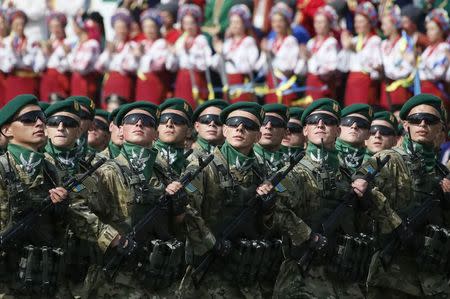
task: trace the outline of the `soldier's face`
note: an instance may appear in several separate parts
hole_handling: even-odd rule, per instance
[[[81,130],[80,134],[82,135],[82,134],[86,133],[91,126],[92,124],[92,120],[89,118],[81,118],[81,120],[80,124]],[[89,110],[85,107],[81,105],[80,104],[80,108],[85,111],[85,112],[90,113]]]
[[[185,140],[190,133],[190,127],[186,124],[176,124],[171,118],[165,123],[160,123],[158,127],[158,138],[163,142],[177,146],[183,147]],[[182,112],[178,110],[170,109],[166,109],[160,113],[162,115],[166,113],[172,113],[177,114],[181,116],[187,120],[186,115]]]
[[[328,149],[334,148],[336,139],[339,135],[341,131],[339,126],[337,124],[338,122],[336,117],[330,112],[323,110],[319,110],[311,113],[311,115],[316,114],[327,114],[336,119],[336,125],[326,125],[324,121],[320,120],[317,124],[306,124],[303,130],[303,134],[306,136],[307,140],[311,142],[316,145],[320,146],[323,140],[324,147]]]
[[[6,125],[1,128],[2,132],[8,139],[10,143],[17,144],[36,151],[46,142],[47,138],[45,131],[45,123],[40,119],[38,117],[34,123],[24,123],[20,121],[14,121]],[[18,112],[14,118],[17,118],[27,113],[37,111],[42,111],[39,106],[35,105],[27,105],[19,112]]]
[[[365,140],[369,139],[369,129],[360,128],[357,124],[356,122],[349,126],[345,126],[341,125],[340,127],[341,129],[341,133],[339,137],[341,139],[346,142],[355,146],[364,146]],[[350,114],[346,117],[355,117],[362,118],[369,122],[367,118],[364,116],[360,114],[354,113],[355,114]]]
[[[223,143],[224,139],[223,130],[223,126],[217,123],[213,120],[208,121],[208,116],[214,116],[219,117],[221,109],[217,107],[208,107],[200,114],[197,120],[194,125],[197,132],[199,136],[207,141],[212,144],[218,145]]]
[[[134,124],[124,124],[120,127],[124,140],[131,143],[145,147],[151,147],[152,143],[156,138],[156,132],[155,128],[143,125],[142,120],[140,120]],[[144,110],[140,109],[133,109],[126,114],[125,117],[131,114],[139,113],[140,114],[145,114],[152,117],[150,113]]]
[[[49,124],[47,127],[47,131],[48,137],[55,146],[67,149],[70,149],[74,147],[80,132],[80,126],[74,127],[70,127],[65,125],[63,121],[58,124]],[[60,116],[64,116],[69,117],[79,123],[80,121],[79,117],[71,113],[67,112],[58,112],[53,115],[49,118]]]
[[[102,150],[106,147],[108,143],[110,138],[109,125],[102,117],[97,117],[97,115],[94,119],[94,122],[88,132],[88,145],[98,150]]]
[[[109,128],[111,135],[111,140],[115,145],[122,146],[123,142],[123,135],[121,131],[118,126],[117,126],[112,122],[111,121]]]
[[[366,146],[369,151],[373,153],[376,153],[382,150],[389,149],[395,145],[396,139],[396,135],[391,135],[385,134],[379,130],[370,133],[370,137],[366,142]],[[390,123],[384,120],[373,120],[371,125],[374,129],[377,126],[383,126],[395,130]]]
[[[303,131],[301,127],[301,121],[297,119],[293,118],[292,117],[289,121],[288,125],[289,127],[289,123],[295,124],[297,126],[295,127],[300,127],[300,131],[291,132],[288,127],[286,136],[284,137],[282,141],[282,145],[290,147],[303,147],[305,142],[305,136],[303,135]]]
[[[440,133],[442,130],[443,125],[441,122],[434,124],[428,124],[425,120],[418,124],[413,123],[407,120],[403,121],[405,131],[407,132],[409,127],[411,135],[412,140],[419,143],[426,144],[433,144],[435,139]],[[424,113],[431,114],[439,118],[440,118],[440,114],[434,107],[427,105],[422,104],[412,108],[408,115],[409,116],[420,113]]]
[[[248,130],[241,124],[237,127],[231,127],[224,124],[224,134],[226,141],[230,144],[237,150],[242,153],[247,154],[249,153],[255,143],[260,139],[261,135],[260,131],[256,130],[257,131]],[[248,112],[240,110],[236,110],[229,114],[228,118],[235,117],[246,117],[254,122],[259,125],[260,123],[258,119],[252,114]]]
[[[277,122],[272,123],[270,120],[271,116],[285,123],[282,117],[275,113],[270,112],[266,113],[264,122],[260,129],[261,137],[258,143],[264,147],[269,150],[277,150],[280,146],[283,139],[286,135],[287,131],[286,127],[280,127],[280,124]]]

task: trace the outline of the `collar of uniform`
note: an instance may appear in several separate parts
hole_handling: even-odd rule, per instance
[[[74,147],[71,149],[66,149],[58,147],[53,145],[49,139],[45,147],[45,152],[49,154],[53,159],[57,160],[62,167],[68,171],[71,175],[75,174],[78,170],[79,162],[78,148]]]
[[[334,148],[332,149],[328,149],[320,147],[310,142],[308,142],[306,150],[306,156],[308,157],[314,162],[321,164],[325,164],[335,171],[337,171],[339,167],[338,151]]]
[[[236,167],[237,170],[243,170],[248,169],[252,166],[255,161],[255,155],[253,150],[252,149],[248,156],[241,153],[235,149],[226,141],[223,145],[220,150],[225,159],[230,167],[232,166]]]
[[[358,167],[360,167],[364,159],[366,151],[366,148],[362,147],[363,148],[357,148],[342,140],[339,137],[336,141],[336,148],[339,154],[339,158],[346,168],[347,168],[353,172],[357,170]]]
[[[270,165],[276,164],[277,162],[282,160],[284,154],[280,151],[271,152],[266,149],[258,143],[256,143],[253,148],[255,155],[260,156],[264,164],[268,163]]]
[[[181,174],[185,165],[186,160],[184,154],[184,148],[177,148],[170,144],[165,143],[159,140],[154,143],[154,148],[158,150],[161,160],[165,161],[165,163],[169,162],[168,163],[167,167],[171,167],[177,174]]]
[[[87,133],[86,133],[79,137],[79,138],[77,141],[77,146],[78,155],[81,157],[85,157],[87,153],[88,147],[88,137]]]
[[[211,145],[209,142],[202,138],[198,136],[196,142],[196,143],[200,148],[209,153],[212,153],[214,150],[215,146]]]
[[[115,144],[111,141],[110,141],[108,145],[109,154],[109,158],[113,159],[119,155],[121,151],[121,147]]]
[[[127,160],[133,171],[139,174],[143,174],[147,182],[151,178],[153,171],[153,166],[155,162],[157,154],[157,150],[150,148],[143,147],[129,142],[124,142],[121,151],[123,155]]]
[[[422,144],[412,141],[411,141],[415,152],[421,159],[424,162],[425,166],[427,172],[432,172],[436,165],[436,153],[435,153],[433,145],[428,145]],[[410,140],[408,135],[404,135],[402,143],[402,147],[406,153],[410,155],[412,154],[409,148],[409,144]]]
[[[33,151],[22,146],[10,143],[7,148],[13,157],[15,161],[24,175],[30,178],[30,182],[34,181],[37,178],[38,174],[41,174],[43,169],[44,154],[42,153]]]

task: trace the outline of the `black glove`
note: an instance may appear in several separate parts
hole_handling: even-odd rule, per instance
[[[231,251],[231,246],[232,248],[231,242],[228,240],[216,240],[216,242],[213,248],[214,253],[219,256],[221,257],[225,257],[229,255]]]
[[[117,252],[122,255],[127,256],[131,256],[137,248],[137,243],[131,238],[127,236],[122,236],[119,241],[119,243],[117,247]]]
[[[326,247],[327,249],[328,242],[327,238],[324,236],[318,233],[311,233],[310,237],[308,241],[308,246],[310,249],[319,253],[325,252]]]
[[[188,199],[187,198],[187,194],[185,190],[181,188],[176,194],[169,197],[171,203],[171,207],[172,215],[174,216],[178,216],[184,213],[185,213],[185,208],[187,204]]]

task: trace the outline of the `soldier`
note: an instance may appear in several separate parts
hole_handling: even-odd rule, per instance
[[[335,141],[339,134],[340,107],[336,101],[324,98],[313,102],[304,112],[301,119],[304,133],[308,140],[305,156],[294,169],[290,176],[294,186],[301,186],[284,204],[298,216],[302,218],[315,232],[319,232],[325,222],[344,199],[344,195],[351,190],[349,178],[341,173],[339,165],[338,153],[335,147]],[[291,246],[289,240],[283,240],[283,247],[287,258],[282,264],[275,287],[273,298],[365,298],[357,283],[365,280],[365,272],[358,269],[368,268],[370,260],[370,247],[352,248],[345,248],[348,244],[341,244],[340,240],[361,238],[370,245],[370,237],[358,235],[354,223],[357,219],[353,209],[344,214],[336,216],[339,221],[336,236],[327,236],[330,244],[326,251],[329,256],[322,256],[319,251],[318,258],[311,263],[309,272],[304,273],[300,272],[304,267],[297,264],[306,250],[299,249]],[[372,189],[369,196],[375,200],[380,224],[390,225],[392,220],[397,226],[400,221],[395,218],[391,210],[384,203],[382,194]],[[361,251],[369,255],[365,257]],[[366,199],[351,199],[361,201]],[[336,249],[341,247],[341,253]],[[344,256],[343,252],[349,254]]]
[[[361,168],[356,175],[363,175],[373,164],[376,157],[382,158],[389,155],[390,161],[377,177],[375,183],[387,198],[396,212],[404,219],[428,199],[437,200],[438,204],[432,215],[425,215],[428,221],[411,232],[416,238],[407,242],[409,235],[403,232],[413,229],[405,225],[392,237],[397,238],[402,236],[402,247],[395,250],[393,257],[384,253],[374,257],[368,279],[368,298],[448,298],[450,294],[448,282],[448,247],[444,248],[448,243],[449,217],[449,204],[450,180],[446,178],[447,168],[437,162],[434,150],[434,139],[439,134],[446,119],[442,101],[434,95],[428,94],[419,94],[409,99],[401,109],[400,114],[405,130],[410,133],[404,136],[402,144],[389,150],[385,150],[378,153]],[[367,183],[361,179],[357,179],[354,186],[363,192],[367,187]],[[436,232],[442,231],[444,236],[438,241],[436,236],[432,235]]]
[[[214,151],[215,147],[223,145],[224,139],[222,128],[223,125],[220,121],[220,114],[222,110],[228,106],[228,103],[222,100],[215,99],[217,100],[208,100],[196,109],[193,114],[194,127],[198,135],[196,141],[193,145],[194,153],[187,158],[191,161],[196,157],[199,157],[210,154]]]
[[[135,102],[122,106],[115,119],[123,132],[124,142],[120,154],[114,159],[109,161],[100,168],[97,173],[109,205],[114,208],[114,213],[101,216],[121,233],[128,233],[135,224],[151,209],[158,203],[158,198],[164,193],[164,187],[155,173],[153,168],[158,152],[151,146],[157,135],[156,129],[159,117],[159,110],[157,106],[148,102]],[[119,268],[116,275],[108,272],[109,279],[105,280],[102,273],[92,279],[88,298],[148,298],[173,297],[174,293],[170,294],[170,286],[178,277],[183,260],[183,248],[182,243],[173,238],[171,233],[159,235],[155,233],[148,238],[143,238],[135,256],[139,263],[132,263],[131,260],[125,259],[123,267]],[[161,252],[157,252],[157,249],[171,248],[168,255],[161,256]],[[128,246],[134,246],[132,240],[128,239]],[[166,260],[176,256],[179,258],[171,261]],[[163,222],[159,223],[159,227],[164,229]],[[149,258],[150,253],[158,258]],[[170,255],[172,249],[174,254]]]
[[[374,114],[370,129],[370,136],[366,143],[367,150],[366,151],[366,155],[371,156],[383,150],[389,149],[396,145],[397,138],[397,134],[398,122],[395,116],[391,112],[385,111],[381,111]]]
[[[178,178],[186,166],[187,162],[184,151],[184,146],[186,138],[191,134],[191,127],[193,111],[190,105],[184,100],[180,98],[167,99],[163,104],[160,105],[161,115],[158,128],[158,138],[153,147],[158,150],[158,156],[156,160],[155,171],[157,171],[161,177],[166,177],[165,183],[166,185],[170,182]]]
[[[340,127],[341,131],[340,135],[336,142],[336,148],[338,151],[340,166],[348,171],[351,176],[362,163],[366,153],[365,142],[369,137],[369,130],[373,115],[373,111],[371,106],[366,104],[353,104],[343,109],[341,115]]]
[[[111,138],[107,147],[101,154],[101,155],[110,159],[113,159],[119,155],[120,153],[121,148],[123,144],[123,136],[116,122],[116,116],[120,109],[119,107],[109,114],[108,122],[109,120],[109,130]]]
[[[261,136],[260,140],[254,146],[255,157],[256,157],[259,163],[265,167],[267,173],[273,173],[281,169],[284,165],[283,153],[280,151],[281,143],[287,132],[287,123],[289,119],[289,112],[287,106],[280,104],[267,104],[262,107],[266,115],[260,128]]]
[[[190,201],[184,220],[187,227],[186,253],[188,268],[180,286],[178,294],[180,298],[204,298],[208,297],[237,298],[262,298],[260,283],[264,274],[272,275],[278,271],[276,240],[258,235],[256,240],[253,233],[231,236],[229,241],[221,239],[220,234],[226,224],[236,216],[252,196],[266,194],[274,187],[268,182],[263,183],[265,175],[260,172],[262,168],[255,156],[252,145],[259,140],[261,134],[259,130],[264,118],[264,111],[260,105],[250,102],[241,102],[229,106],[223,110],[220,117],[224,127],[225,142],[220,149],[216,147],[214,151],[214,159],[191,184],[187,190]],[[302,244],[309,236],[309,228],[287,211],[269,206],[265,206],[262,211],[258,229],[265,231],[277,227],[284,228],[283,233],[295,236],[294,243]],[[202,256],[210,251],[214,252],[217,261],[210,266],[203,282],[195,287],[192,275]],[[178,181],[167,186],[166,190],[170,195],[182,187]],[[284,183],[280,185],[276,196],[289,196]],[[198,167],[194,161],[187,169]],[[266,260],[260,257],[264,248]],[[262,273],[257,278],[250,273]],[[292,225],[287,229],[288,222]],[[244,255],[239,258],[240,252]]]
[[[95,109],[95,115],[92,126],[88,129],[88,145],[91,151],[94,152],[99,153],[106,149],[110,140],[109,121],[109,113],[105,111],[100,109]]]
[[[285,161],[288,161],[290,157],[304,151],[306,138],[303,134],[303,128],[301,122],[301,118],[305,108],[295,107],[290,107],[289,110],[289,120],[287,124],[287,132],[285,137],[283,138],[280,150],[283,153]]]

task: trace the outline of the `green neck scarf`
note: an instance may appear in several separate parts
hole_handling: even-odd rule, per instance
[[[61,148],[53,145],[49,139],[45,147],[45,151],[56,160],[61,167],[68,171],[71,175],[75,174],[78,170],[79,163],[78,148],[74,147],[70,149]]]
[[[42,153],[31,150],[19,145],[9,143],[7,149],[11,154],[16,162],[20,165],[24,172],[26,172],[31,179],[34,179],[41,172],[43,165],[44,158],[44,154]]]
[[[108,146],[109,152],[110,157],[109,158],[113,159],[117,157],[120,153],[121,151],[121,147],[120,147],[112,142],[113,141],[110,141]]]
[[[427,172],[432,172],[436,165],[436,156],[433,145],[423,144],[422,144],[412,141],[413,147],[415,152],[418,156],[424,162]],[[405,152],[409,154],[412,154],[408,146],[410,141],[409,136],[405,135],[403,138],[402,146]]]
[[[205,151],[208,153],[212,153],[214,151],[215,147],[215,146],[211,144],[207,141],[204,139],[200,137],[197,137],[196,143]]]
[[[159,140],[157,140],[154,145],[154,149],[155,147],[160,153],[163,160],[168,161],[169,166],[173,168],[173,169],[177,174],[181,173],[185,165],[186,160],[184,154],[184,148],[177,148],[170,144],[165,143]]]
[[[279,151],[280,152],[284,155],[285,159],[287,156],[288,158],[292,156],[296,155],[301,152],[304,151],[304,148],[299,146],[300,147],[296,147],[292,146],[293,147],[281,145],[281,147]]]
[[[138,174],[143,174],[147,182],[151,178],[153,170],[153,166],[158,152],[155,150],[150,148],[146,148],[132,143],[124,142],[122,147],[121,152],[130,164],[132,170]]]
[[[79,137],[79,138],[77,141],[77,150],[80,157],[85,157],[88,151],[88,137],[87,133],[86,133]]]
[[[366,149],[364,148],[357,148],[342,140],[339,137],[336,142],[336,148],[339,154],[339,158],[342,164],[348,169],[354,172],[360,167],[364,160]]]
[[[250,152],[248,156],[245,155],[241,153],[234,148],[226,141],[223,145],[220,150],[222,154],[225,158],[226,159],[229,166],[234,166],[239,170],[245,170],[250,168],[253,164],[255,160],[255,158],[253,150]]]
[[[308,142],[306,150],[306,156],[307,156],[313,161],[320,164],[326,165],[332,169],[330,170],[337,171],[339,168],[339,163],[338,152],[335,148],[331,149],[322,148],[310,142]]]
[[[284,163],[283,157],[283,153],[279,150],[274,152],[269,151],[262,146],[258,143],[256,143],[253,148],[254,151],[256,155],[260,156],[264,163],[268,165],[272,171],[277,171]]]

